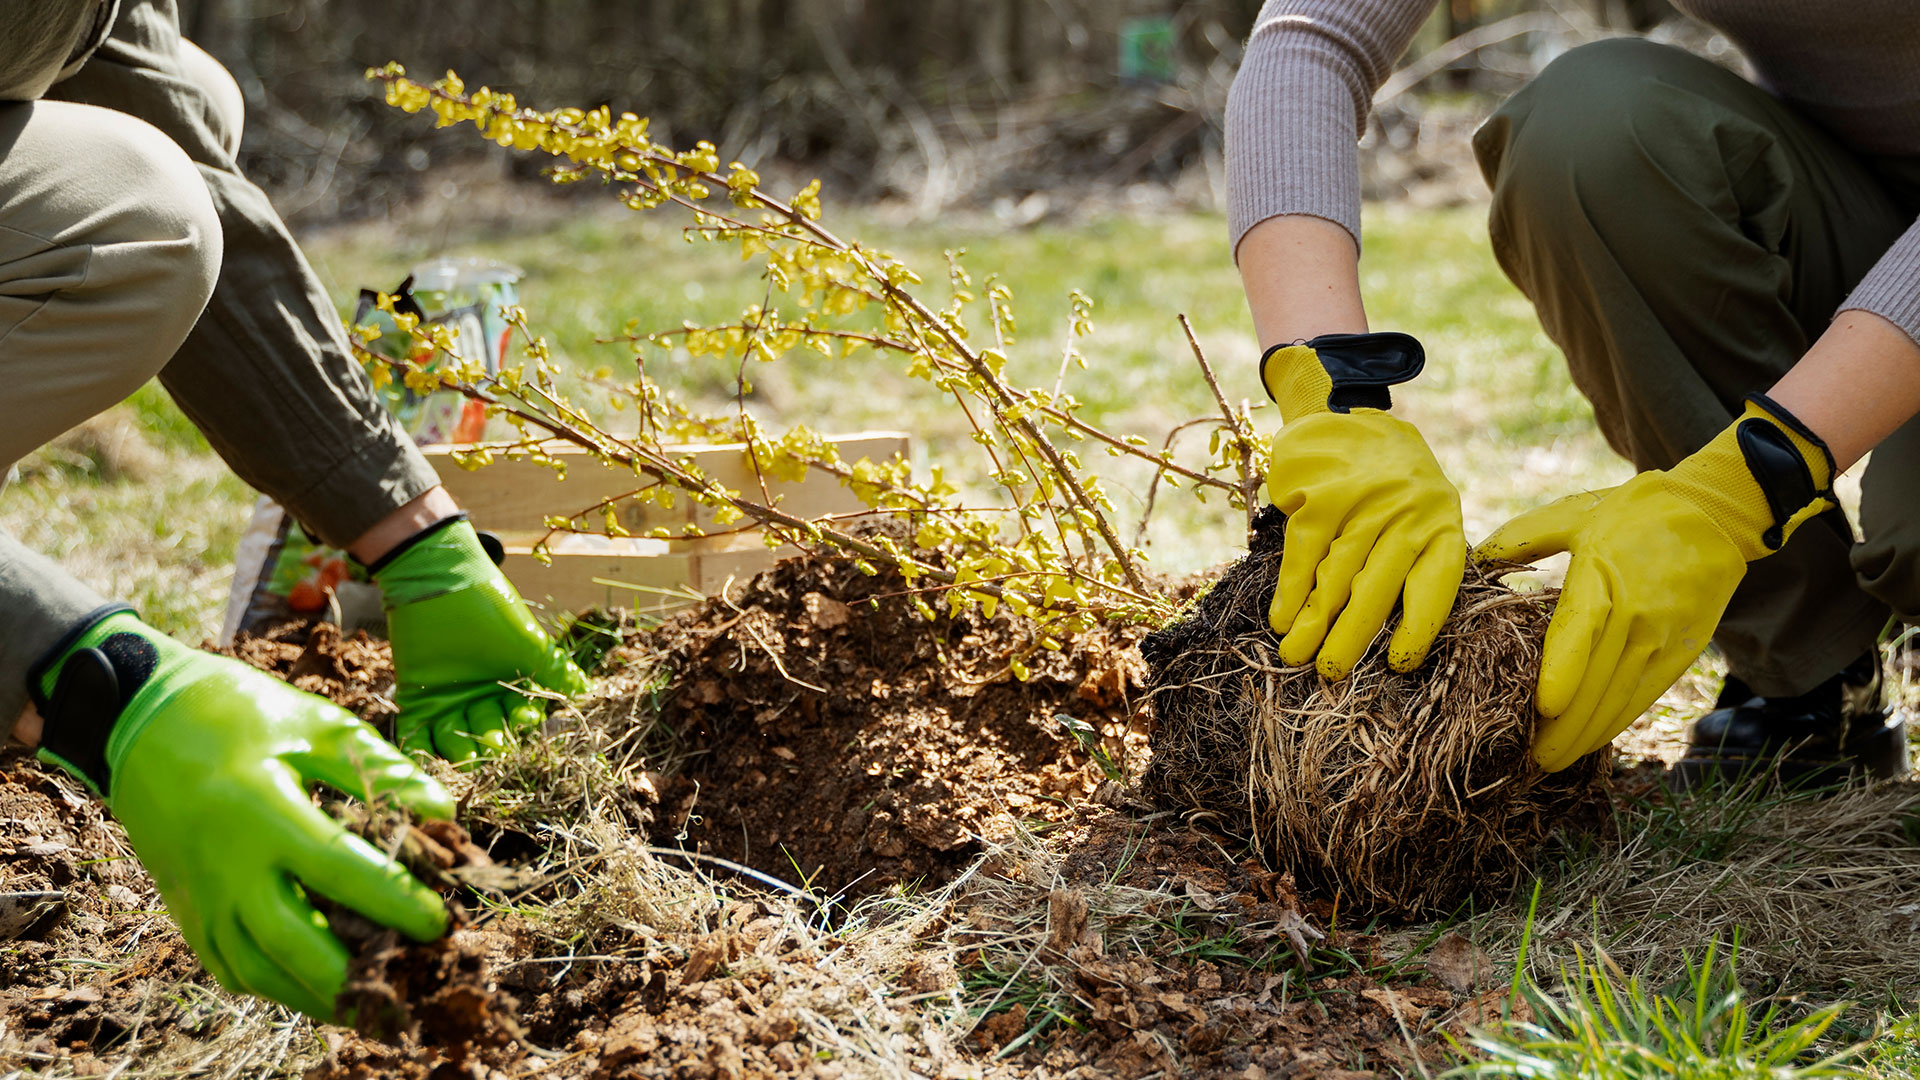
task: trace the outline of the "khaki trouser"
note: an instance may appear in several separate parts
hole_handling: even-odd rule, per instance
[[[1779,101],[1731,73],[1680,50],[1636,40],[1613,40],[1572,49],[1502,106],[1474,137],[1475,150],[1493,192],[1491,242],[1502,267],[1534,304],[1612,447],[1641,469],[1669,468],[1730,424],[1747,393],[1766,390],[1801,357],[1860,278],[1913,221],[1920,206],[1920,161],[1869,160],[1849,151]],[[1913,622],[1920,611],[1920,420],[1904,426],[1875,450],[1863,483],[1860,544],[1838,510],[1801,528],[1783,550],[1752,565],[1715,634],[1733,673],[1763,695],[1803,693],[1869,649],[1892,613]]]
[[[60,432],[120,401],[154,375],[230,466],[249,484],[277,499],[318,538],[343,546],[397,507],[435,486],[436,475],[378,401],[350,350],[332,304],[265,196],[234,165],[241,132],[242,94],[218,63],[180,36],[174,0],[122,0],[110,37],[44,100],[0,102],[0,463],[0,471]],[[26,669],[105,599],[0,531],[0,732],[24,706]],[[92,22],[101,0],[37,0],[8,11],[33,10],[68,35]],[[0,76],[31,89],[41,79],[0,59]],[[69,43],[37,52],[70,70]]]

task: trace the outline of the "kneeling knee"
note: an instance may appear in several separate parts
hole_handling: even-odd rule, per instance
[[[123,113],[76,104],[43,101],[8,108],[0,118],[0,145],[6,145],[0,195],[0,277],[31,280],[47,299],[35,308],[1,311],[0,318],[35,319],[34,326],[59,339],[59,348],[86,354],[73,362],[86,366],[90,394],[104,400],[132,389],[161,369],[188,335],[212,295],[220,272],[224,233],[205,181],[183,150],[154,127]]]
[[[1651,147],[1643,135],[1650,125],[1662,127],[1674,100],[1668,75],[1680,68],[1708,63],[1676,49],[1638,39],[1611,39],[1580,46],[1555,59],[1535,79],[1505,102],[1473,136],[1474,150],[1495,202],[1494,217],[1560,213],[1577,187],[1595,190],[1630,187],[1651,165]]]
[[[92,117],[84,133],[70,145],[77,164],[93,175],[112,178],[100,187],[85,239],[101,269],[124,285],[159,289],[171,304],[198,314],[211,296],[220,268],[224,237],[216,209],[200,171],[180,147],[155,128],[139,120],[106,110],[93,110],[107,115]],[[91,284],[107,283],[90,274]]]

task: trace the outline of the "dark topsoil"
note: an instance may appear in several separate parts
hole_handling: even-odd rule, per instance
[[[48,892],[43,916],[12,940],[0,939],[0,1069],[45,1067],[53,1057],[89,1060],[94,1052],[130,1046],[133,1040],[204,1034],[217,1019],[157,990],[182,980],[213,985],[164,912],[150,879],[131,855],[123,833],[85,789],[62,774],[12,750],[0,752],[0,893]]]
[[[1008,653],[1033,647],[1021,622],[970,615],[928,622],[902,594],[908,586],[895,574],[868,575],[841,561],[789,560],[758,576],[739,596],[693,609],[624,648],[619,658],[674,672],[674,684],[662,695],[660,717],[688,758],[669,794],[661,834],[687,833],[687,844],[788,879],[800,874],[821,894],[871,893],[899,883],[938,883],[966,866],[981,850],[981,839],[1005,840],[1016,824],[1066,820],[1104,778],[1069,727],[1078,724],[1117,763],[1145,754],[1145,717],[1136,713],[1143,675],[1136,629],[1100,627],[1057,652],[1034,651],[1025,683],[1008,676]]]
[[[728,600],[709,601],[650,633],[633,633],[607,660],[610,673],[664,661],[673,674],[655,694],[677,772],[661,791],[653,840],[719,855],[828,893],[943,882],[1023,821],[1043,828],[1047,850],[1065,855],[1054,895],[1049,963],[1064,964],[1074,982],[1077,1030],[1057,1025],[996,1066],[988,1060],[1034,1025],[1023,1005],[1002,1000],[968,1040],[972,1075],[1351,1076],[1413,1072],[1404,1023],[1432,1067],[1444,1059],[1433,1031],[1457,1026],[1487,1006],[1475,980],[1421,972],[1360,974],[1321,951],[1302,973],[1286,928],[1326,928],[1334,912],[1212,835],[1139,811],[1066,725],[1067,716],[1136,778],[1145,757],[1137,633],[1101,630],[1059,653],[1037,653],[1030,681],[1006,678],[1005,656],[1031,644],[1014,620],[920,619],[895,575],[867,576],[838,561],[808,558],[783,563]],[[515,963],[553,948],[510,916],[466,928],[432,947],[404,945],[351,917],[335,920],[359,956],[352,991],[368,1035],[323,1028],[329,1051],[310,1078],[482,1076],[616,1077],[859,1073],[852,1063],[821,1059],[769,976],[728,973],[726,960],[778,924],[770,906],[746,900],[730,940],[645,941],[630,960],[559,965]],[[220,1009],[160,989],[181,980],[207,985],[116,827],[81,790],[30,758],[0,756],[0,890],[64,889],[72,914],[0,949],[0,1068],[63,1062],[78,1074],[104,1070],[122,1054],[214,1041],[228,1020]],[[232,652],[380,722],[389,713],[384,646],[319,628],[287,627]],[[1187,915],[1217,923],[1257,967],[1195,951],[1175,932],[1144,953],[1106,952],[1097,933],[1075,931],[1076,895],[1117,883],[1178,896]],[[534,865],[547,851],[480,847],[442,832],[411,848],[445,884],[493,856]],[[898,976],[901,995],[943,992],[978,974],[986,955],[962,952],[958,965],[911,965]],[[1338,931],[1320,945],[1367,965],[1373,939]],[[984,873],[1019,873],[996,858]],[[746,878],[720,882],[751,897]],[[970,918],[964,896],[951,918]]]

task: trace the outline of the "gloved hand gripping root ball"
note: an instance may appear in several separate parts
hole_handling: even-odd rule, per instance
[[[1538,688],[1538,709],[1544,718],[1534,750],[1541,767],[1557,771],[1610,742],[1678,679],[1706,647],[1749,563],[1776,552],[1800,524],[1835,505],[1830,487],[1838,470],[1826,445],[1779,404],[1755,393],[1732,425],[1672,469],[1643,472],[1615,489],[1575,495],[1517,517],[1477,547],[1475,558],[1491,562],[1526,562],[1564,551],[1572,554],[1563,590],[1546,638]]]
[[[1390,638],[1375,640],[1347,680],[1333,683],[1314,670],[1285,662],[1264,615],[1284,563],[1282,515],[1269,507],[1256,515],[1248,555],[1228,568],[1178,619],[1148,635],[1142,645],[1152,723],[1152,757],[1141,787],[1160,808],[1201,814],[1213,827],[1250,840],[1270,869],[1295,872],[1301,888],[1358,916],[1444,917],[1469,896],[1501,898],[1529,873],[1528,859],[1560,821],[1594,797],[1608,772],[1606,755],[1591,755],[1565,771],[1547,774],[1532,761],[1531,744],[1543,722],[1534,711],[1531,692],[1552,604],[1543,596],[1513,593],[1459,559],[1464,578],[1455,610],[1434,640],[1429,661],[1406,673],[1393,670]]]
[[[1445,477],[1424,439],[1411,424],[1388,415],[1389,387],[1415,378],[1425,362],[1419,342],[1404,333],[1322,335],[1304,344],[1274,347],[1262,359],[1262,380],[1279,407],[1285,424],[1273,441],[1267,476],[1269,500],[1287,515],[1285,553],[1269,612],[1270,628],[1282,637],[1278,656],[1290,667],[1314,661],[1321,675],[1337,681],[1349,675],[1399,605],[1403,613],[1389,643],[1392,670],[1409,671],[1423,663],[1453,604],[1461,582],[1466,550],[1458,491]]]

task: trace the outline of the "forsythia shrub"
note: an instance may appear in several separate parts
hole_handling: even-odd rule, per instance
[[[683,495],[713,509],[715,522],[763,529],[768,543],[838,550],[869,571],[887,564],[921,587],[914,600],[932,617],[928,596],[943,594],[949,611],[1004,609],[1036,620],[1036,648],[1107,619],[1160,622],[1173,606],[1142,572],[1146,554],[1122,542],[1102,480],[1078,456],[1088,446],[1150,462],[1158,485],[1183,486],[1197,498],[1214,489],[1244,513],[1260,481],[1248,406],[1230,407],[1196,345],[1194,352],[1219,404],[1209,461],[1196,469],[1180,465],[1140,437],[1111,435],[1079,418],[1080,403],[1062,390],[1012,385],[1004,370],[1018,331],[1009,288],[989,277],[976,289],[956,254],[946,256],[951,302],[937,308],[915,295],[922,277],[889,254],[837,236],[823,224],[818,180],[783,201],[762,189],[759,175],[738,161],[723,166],[709,142],[679,152],[650,140],[648,119],[605,109],[539,111],[520,106],[511,93],[468,89],[455,74],[423,85],[392,64],[367,74],[384,83],[388,103],[410,113],[431,112],[440,127],[468,124],[502,146],[554,156],[550,177],[559,184],[598,178],[636,212],[669,208],[690,214],[687,238],[736,246],[744,259],[760,259],[772,302],[746,308],[735,323],[648,330],[630,322],[618,339],[631,345],[635,378],[612,385],[612,405],[638,409],[638,435],[616,437],[560,392],[554,357],[517,308],[506,313],[525,341],[524,361],[494,373],[461,357],[449,330],[394,312],[397,325],[439,355],[430,367],[362,353],[376,381],[398,374],[417,392],[451,388],[476,399],[519,431],[519,441],[468,455],[462,465],[480,468],[497,453],[565,467],[541,448],[555,438],[582,447],[606,464],[634,471],[637,488],[572,514],[548,518],[551,530],[624,536],[616,505],[628,499],[667,505]],[[919,480],[904,460],[844,462],[821,435],[802,425],[774,433],[745,411],[703,416],[647,376],[648,357],[680,347],[691,355],[772,363],[799,348],[848,358],[865,349],[897,363],[964,413],[1002,505],[964,507],[938,467]],[[670,445],[696,442],[743,442],[762,477],[795,480],[814,470],[834,476],[878,516],[904,521],[910,541],[851,531],[840,520],[807,520],[709,478]],[[1092,331],[1092,300],[1075,291],[1063,365],[1088,366],[1079,344]]]

